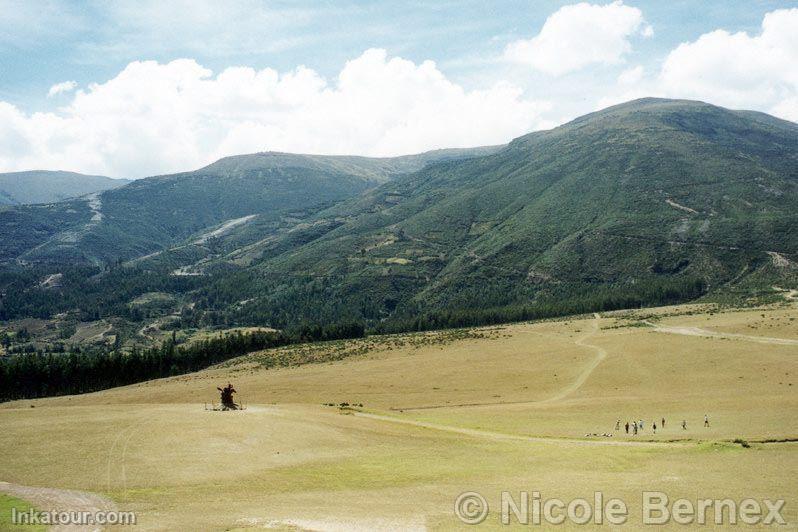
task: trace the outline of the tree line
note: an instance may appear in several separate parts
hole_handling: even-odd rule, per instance
[[[571,315],[674,304],[695,299],[706,293],[706,283],[698,278],[681,278],[658,281],[652,281],[624,287],[616,285],[597,287],[589,292],[572,292],[553,295],[534,303],[526,304],[514,304],[485,308],[459,308],[412,313],[379,323],[371,332],[381,334],[479,326],[544,319]]]
[[[245,333],[239,332],[224,334],[184,345],[177,345],[174,339],[168,339],[155,347],[143,349],[135,347],[129,352],[96,348],[72,348],[68,353],[39,353],[19,354],[0,358],[0,401],[84,393],[197,371],[246,353],[298,343],[362,337],[365,333],[364,325],[356,323],[343,323],[323,326],[303,325],[289,331],[257,331]]]
[[[706,292],[706,284],[698,278],[682,278],[648,282],[624,287],[616,285],[597,287],[588,292],[568,292],[527,304],[515,304],[486,308],[418,310],[379,321],[371,321],[369,328],[363,318],[325,325],[307,322],[283,330],[225,334],[184,345],[177,345],[173,338],[153,348],[133,348],[129,353],[119,349],[96,347],[80,349],[73,347],[62,353],[21,353],[0,358],[0,401],[58,395],[83,393],[196,371],[249,352],[291,344],[363,337],[367,334],[383,334],[476,326],[542,319],[562,316],[677,303],[697,298]]]

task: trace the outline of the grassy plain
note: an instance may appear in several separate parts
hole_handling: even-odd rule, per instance
[[[296,530],[461,529],[452,511],[453,501],[463,491],[479,491],[492,506],[483,528],[500,528],[497,510],[501,491],[540,491],[544,497],[593,499],[594,490],[626,501],[630,509],[629,529],[639,529],[641,492],[655,490],[685,498],[787,498],[784,514],[790,529],[798,525],[798,377],[798,313],[793,303],[759,309],[717,311],[711,307],[680,306],[534,323],[296,346],[256,353],[198,373],[85,395],[5,404],[0,409],[1,480],[19,484],[95,492],[112,499],[120,509],[137,511],[141,528],[222,530],[256,527]],[[249,408],[239,412],[207,412],[202,404],[216,400],[216,386],[231,381]],[[644,418],[647,428],[636,436],[620,434],[615,423]],[[364,404],[362,408],[342,410],[324,403]],[[650,424],[665,417],[666,425],[654,434]],[[710,428],[703,427],[703,415],[709,415]]]

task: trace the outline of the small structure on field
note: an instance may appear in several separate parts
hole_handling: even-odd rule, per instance
[[[233,397],[237,392],[231,383],[229,383],[223,388],[216,387],[220,394],[220,405],[218,406],[214,403],[211,404],[210,410],[218,411],[239,410],[244,410],[245,408],[242,402],[236,403]],[[205,409],[209,409],[206,402]]]

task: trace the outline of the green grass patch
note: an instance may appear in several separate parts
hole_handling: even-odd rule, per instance
[[[27,513],[32,507],[30,504],[20,499],[2,494],[0,494],[0,530],[11,532],[23,531],[28,532],[44,532],[47,527],[40,525],[14,525],[12,522],[12,510],[16,510],[17,513]]]

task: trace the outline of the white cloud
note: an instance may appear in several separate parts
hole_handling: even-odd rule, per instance
[[[653,29],[645,23],[641,10],[624,4],[620,0],[604,5],[584,3],[564,6],[548,17],[539,34],[528,40],[519,40],[509,43],[503,52],[506,60],[528,65],[544,73],[556,76],[580,69],[592,64],[619,64],[631,50],[630,38],[637,34],[648,36],[653,35]]]
[[[617,80],[619,84],[624,85],[632,85],[640,82],[643,78],[644,72],[644,68],[640,65],[622,71]]]
[[[767,13],[763,19],[761,34],[752,36],[745,32],[731,33],[724,30],[718,30],[702,35],[695,41],[681,44],[668,55],[661,70],[659,84],[664,92],[673,96],[701,99],[729,107],[761,109],[791,120],[798,120],[798,30],[798,9],[784,9]]]
[[[345,64],[335,81],[328,81],[314,71],[301,66],[287,73],[243,67],[228,68],[216,75],[193,60],[183,59],[164,64],[151,61],[133,62],[111,80],[76,91],[70,103],[56,112],[26,114],[6,102],[0,102],[0,171],[36,168],[58,168],[123,177],[136,177],[196,168],[226,155],[267,150],[336,154],[395,155],[445,147],[471,146],[506,142],[543,124],[540,115],[550,105],[524,98],[520,88],[502,81],[482,90],[467,90],[448,79],[431,60],[418,64],[397,57],[389,58],[384,50],[372,49]]]
[[[74,90],[77,86],[77,81],[65,81],[63,82],[57,83],[51,86],[48,92],[48,97],[52,97],[62,93],[70,92]]]

